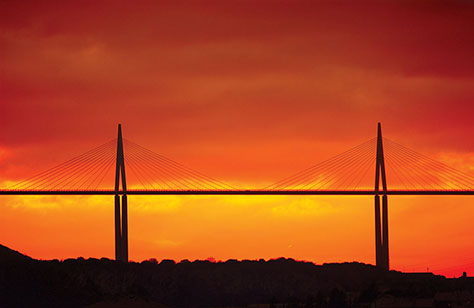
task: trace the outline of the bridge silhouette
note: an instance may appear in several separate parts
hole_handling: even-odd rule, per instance
[[[453,168],[408,148],[382,136],[381,124],[378,123],[377,136],[340,154],[261,189],[239,189],[201,173],[143,147],[122,137],[122,127],[118,124],[118,137],[96,148],[7,188],[0,189],[0,195],[114,195],[115,239],[115,260],[128,262],[128,195],[373,195],[375,207],[375,242],[376,266],[382,270],[389,271],[388,195],[474,195],[474,178]]]

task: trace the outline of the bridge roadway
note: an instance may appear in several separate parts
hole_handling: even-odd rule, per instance
[[[113,195],[117,194],[121,195],[125,194],[128,195],[378,195],[451,195],[474,195],[474,190],[390,190],[377,192],[374,190],[134,190],[132,189],[125,192],[122,190],[117,191],[113,190],[0,190],[0,195]]]

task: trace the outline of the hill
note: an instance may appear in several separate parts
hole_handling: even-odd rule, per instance
[[[393,271],[387,274],[379,271],[373,266],[360,263],[327,264],[319,265],[282,258],[268,261],[232,260],[214,263],[207,261],[183,261],[176,263],[170,260],[152,261],[125,264],[107,259],[70,259],[62,261],[38,261],[1,246],[0,251],[0,307],[144,307],[241,307],[258,304],[277,307],[364,307],[382,299],[386,302],[388,298],[406,298],[433,299],[441,292],[470,291],[474,290],[474,282],[470,279],[449,279],[431,274],[406,274]]]
[[[20,253],[5,246],[0,244],[0,262],[5,263],[24,261],[31,260],[31,258]]]

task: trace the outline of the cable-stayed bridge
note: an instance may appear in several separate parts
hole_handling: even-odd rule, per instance
[[[210,177],[154,152],[122,137],[121,124],[118,128],[118,137],[96,148],[7,188],[0,189],[0,195],[115,195],[115,236],[116,260],[128,262],[128,208],[127,195],[373,195],[375,204],[376,266],[384,270],[389,270],[388,221],[388,195],[474,195],[474,178],[447,165],[419,153],[391,140],[382,137],[381,126],[379,122],[376,138],[371,139],[342,153],[261,189],[239,189]]]

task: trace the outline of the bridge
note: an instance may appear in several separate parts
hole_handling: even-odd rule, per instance
[[[377,136],[342,153],[261,189],[239,189],[201,173],[143,147],[123,137],[121,125],[118,125],[118,137],[96,148],[7,188],[0,189],[0,195],[114,195],[115,243],[115,257],[117,261],[128,262],[128,195],[373,195],[375,207],[375,244],[376,266],[385,271],[389,271],[388,195],[474,195],[474,178],[455,169],[382,136],[381,124],[378,123]],[[132,185],[127,186],[127,180],[132,178]],[[388,178],[392,188],[388,188]]]

